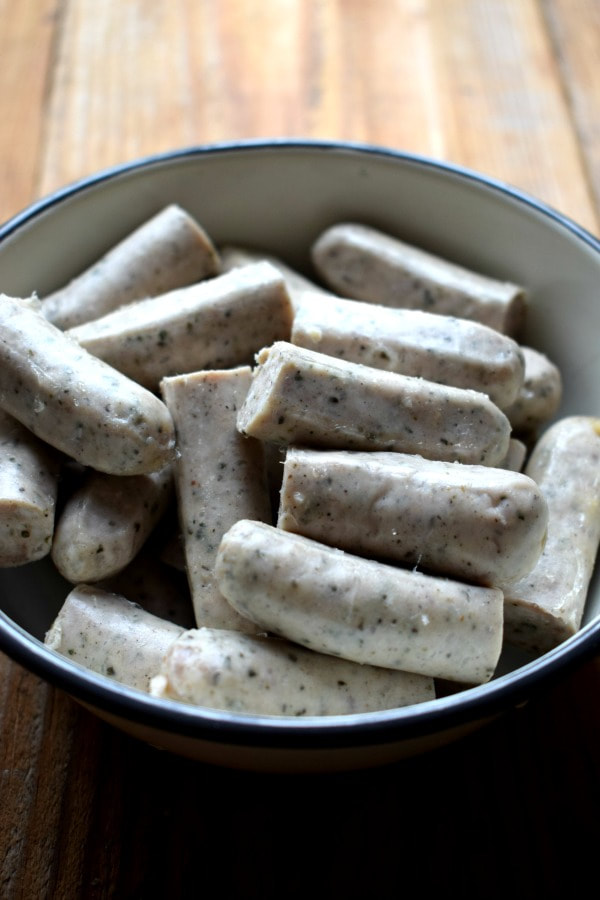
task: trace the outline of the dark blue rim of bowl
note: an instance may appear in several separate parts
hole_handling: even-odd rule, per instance
[[[446,697],[409,707],[356,715],[302,718],[250,716],[162,701],[106,679],[77,665],[50,650],[4,614],[0,612],[0,648],[19,663],[82,702],[118,719],[160,731],[224,745],[270,748],[311,749],[318,750],[388,744],[427,737],[493,717],[525,701],[600,652],[600,619],[588,625],[573,638],[536,660],[492,682]],[[157,154],[119,165],[82,179],[37,201],[0,227],[0,241],[62,201],[101,183],[146,168],[205,155],[243,153],[256,150],[290,152],[301,150],[346,153],[382,157],[423,168],[435,169],[502,194],[548,217],[600,253],[600,242],[591,234],[549,206],[504,183],[455,164],[437,161],[427,157],[363,143],[278,138],[270,140],[248,140],[195,146]]]

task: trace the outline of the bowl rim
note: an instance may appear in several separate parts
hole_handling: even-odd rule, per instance
[[[273,717],[242,714],[162,700],[113,681],[71,661],[46,646],[0,610],[0,650],[37,675],[81,701],[105,713],[164,732],[222,744],[270,748],[319,749],[389,744],[437,733],[493,717],[511,707],[518,706],[600,652],[600,616],[558,647],[505,675],[477,687],[415,705],[376,712],[323,717]],[[501,194],[542,214],[600,253],[600,241],[588,231],[551,206],[506,183],[463,166],[422,155],[366,143],[335,140],[281,138],[262,138],[199,144],[150,155],[109,167],[71,183],[32,203],[0,226],[0,242],[55,206],[102,183],[143,169],[198,157],[261,151],[309,151],[347,153],[387,158],[407,164],[440,171]]]

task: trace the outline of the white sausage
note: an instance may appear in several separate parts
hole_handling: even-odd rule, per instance
[[[502,468],[517,472],[521,472],[526,458],[527,452],[526,446],[521,440],[511,437],[507,454],[505,458],[498,464]]]
[[[164,512],[170,499],[173,481],[171,465],[159,472],[135,476],[115,476],[91,471],[83,484],[67,501],[57,522],[51,554],[53,562],[63,577],[74,584],[99,581],[119,573],[131,562],[143,545]]]
[[[184,572],[178,571],[157,557],[154,541],[151,539],[142,549],[125,569],[96,584],[108,592],[119,594],[136,603],[146,611],[158,617],[175,623],[187,629],[194,627],[195,623],[187,579]]]
[[[314,650],[363,663],[469,683],[489,681],[495,669],[502,645],[503,594],[499,591],[429,576],[354,556],[262,523],[242,520],[231,527],[221,542],[215,569],[220,590],[240,614],[250,617],[263,628]]]
[[[387,306],[415,309],[476,320],[507,334],[515,334],[522,323],[525,305],[524,289],[519,286],[480,275],[369,227],[351,223],[343,223],[327,229],[313,245],[312,256],[316,269],[329,287],[343,296]]]
[[[110,311],[134,300],[156,295],[217,274],[220,267],[218,254],[204,230],[182,209],[174,204],[167,207],[139,227],[116,245],[104,256],[62,288],[42,300],[42,311],[49,320],[62,329],[70,328],[106,314]]]
[[[175,440],[172,420],[164,404],[154,395],[84,350],[74,341],[36,312],[16,299],[0,294],[0,405],[40,438],[83,464],[104,472],[120,475],[134,475],[162,469],[173,457]]]
[[[580,627],[595,559],[600,541],[600,418],[576,416],[561,419],[545,432],[536,446],[525,469],[526,474],[537,482],[547,501],[549,513],[548,536],[543,553],[531,573],[518,582],[505,588],[506,639],[529,650],[545,652],[574,634]]]
[[[45,638],[45,644],[73,661],[123,684],[145,691],[149,690],[150,678],[158,672],[163,657],[170,645],[183,631],[182,627],[154,616],[123,597],[98,588],[80,584],[70,592]]]
[[[162,377],[207,369],[221,369],[251,363],[254,355],[265,343],[289,338],[293,314],[290,299],[282,277],[273,266],[265,262],[238,269],[192,286],[128,305],[99,319],[70,330],[69,334],[89,351],[147,388],[156,389]]]
[[[275,267],[284,278],[294,308],[296,312],[302,307],[304,295],[318,293],[321,297],[325,296],[331,299],[335,298],[334,294],[321,288],[317,284],[290,267],[279,258],[263,252],[235,246],[226,246],[221,248],[222,271],[230,271],[235,268],[252,264],[261,261],[267,261]]]
[[[546,535],[547,505],[536,483],[522,474],[484,466],[471,466],[428,460],[418,456],[394,453],[301,450],[290,448],[286,457],[278,523],[279,527],[361,555],[384,559],[488,586],[516,580],[531,571],[542,551]]]
[[[508,448],[510,429],[508,420],[486,395],[344,361],[282,342],[260,352],[251,388],[238,417],[238,426],[243,433],[277,443],[346,449],[385,450],[419,454],[428,458],[495,465],[505,457]]]
[[[183,633],[168,649],[159,674],[151,682],[150,693],[158,697],[245,714],[292,716],[317,716],[352,714],[405,706],[434,699],[433,680],[427,677],[355,663],[316,653],[283,640],[257,637],[221,630],[203,628]]]
[[[515,401],[523,384],[524,370],[523,354],[515,341],[493,329],[476,322],[409,309],[393,309],[378,305],[332,297],[326,303],[320,295],[310,295],[304,292],[302,305],[297,311],[294,321],[291,340],[296,345],[379,369],[420,377],[443,384],[485,392],[494,403],[503,409]]]
[[[504,410],[514,431],[526,435],[534,434],[538,429],[555,415],[559,408],[562,397],[562,381],[560,370],[543,354],[529,347],[521,347],[525,363],[524,381],[513,404]]]
[[[271,512],[261,443],[244,439],[236,429],[236,414],[246,395],[251,379],[249,366],[232,370],[201,372],[164,379],[161,385],[163,396],[175,422],[178,438],[178,456],[175,468],[175,477],[181,529],[185,544],[186,566],[197,624],[256,633],[256,628],[253,623],[237,614],[220,594],[214,578],[214,564],[221,537],[234,522],[241,518],[255,518],[270,522]]]
[[[49,553],[53,535],[58,479],[58,462],[48,446],[44,444],[12,417],[0,410],[0,566],[15,566],[38,560]]]

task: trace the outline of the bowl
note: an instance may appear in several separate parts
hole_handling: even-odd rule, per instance
[[[342,220],[359,221],[391,233],[470,268],[527,286],[531,300],[523,342],[546,352],[561,368],[565,390],[560,415],[600,413],[600,301],[600,243],[587,232],[545,205],[505,185],[459,167],[388,149],[348,143],[276,140],[194,147],[125,164],[85,179],[34,204],[0,228],[0,290],[14,296],[49,293],[92,262],[127,233],[168,203],[177,202],[196,217],[216,242],[261,247],[302,271],[309,271],[309,245],[324,228]],[[600,580],[593,578],[582,630],[540,658],[504,653],[496,676],[490,683],[411,707],[364,714],[296,719],[243,715],[156,699],[90,672],[45,647],[42,640],[69,588],[45,560],[0,572],[0,649],[113,725],[156,746],[209,763],[265,771],[330,771],[389,763],[448,742],[521,703],[597,653],[600,647]]]

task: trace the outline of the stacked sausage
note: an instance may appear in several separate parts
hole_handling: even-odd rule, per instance
[[[585,416],[561,420],[546,432],[521,474],[521,460],[537,429],[555,414],[560,398],[560,374],[548,359],[514,340],[526,306],[523,289],[470,272],[362,225],[344,224],[328,229],[313,245],[313,261],[323,286],[311,283],[274,258],[231,247],[218,253],[203,230],[177,207],[170,207],[116,246],[98,264],[40,303],[3,297],[0,405],[5,410],[2,527],[2,564],[17,565],[49,554],[62,575],[75,585],[46,638],[48,645],[103,674],[163,697],[231,710],[271,715],[329,715],[400,706],[434,698],[434,678],[471,686],[493,676],[505,637],[534,651],[547,650],[579,629],[599,538],[600,421]],[[170,506],[173,485],[196,628],[185,617],[175,624],[160,603],[145,611],[113,592]],[[54,522],[58,464],[66,458],[82,466],[82,479]],[[580,463],[574,467],[566,448],[575,442]]]

